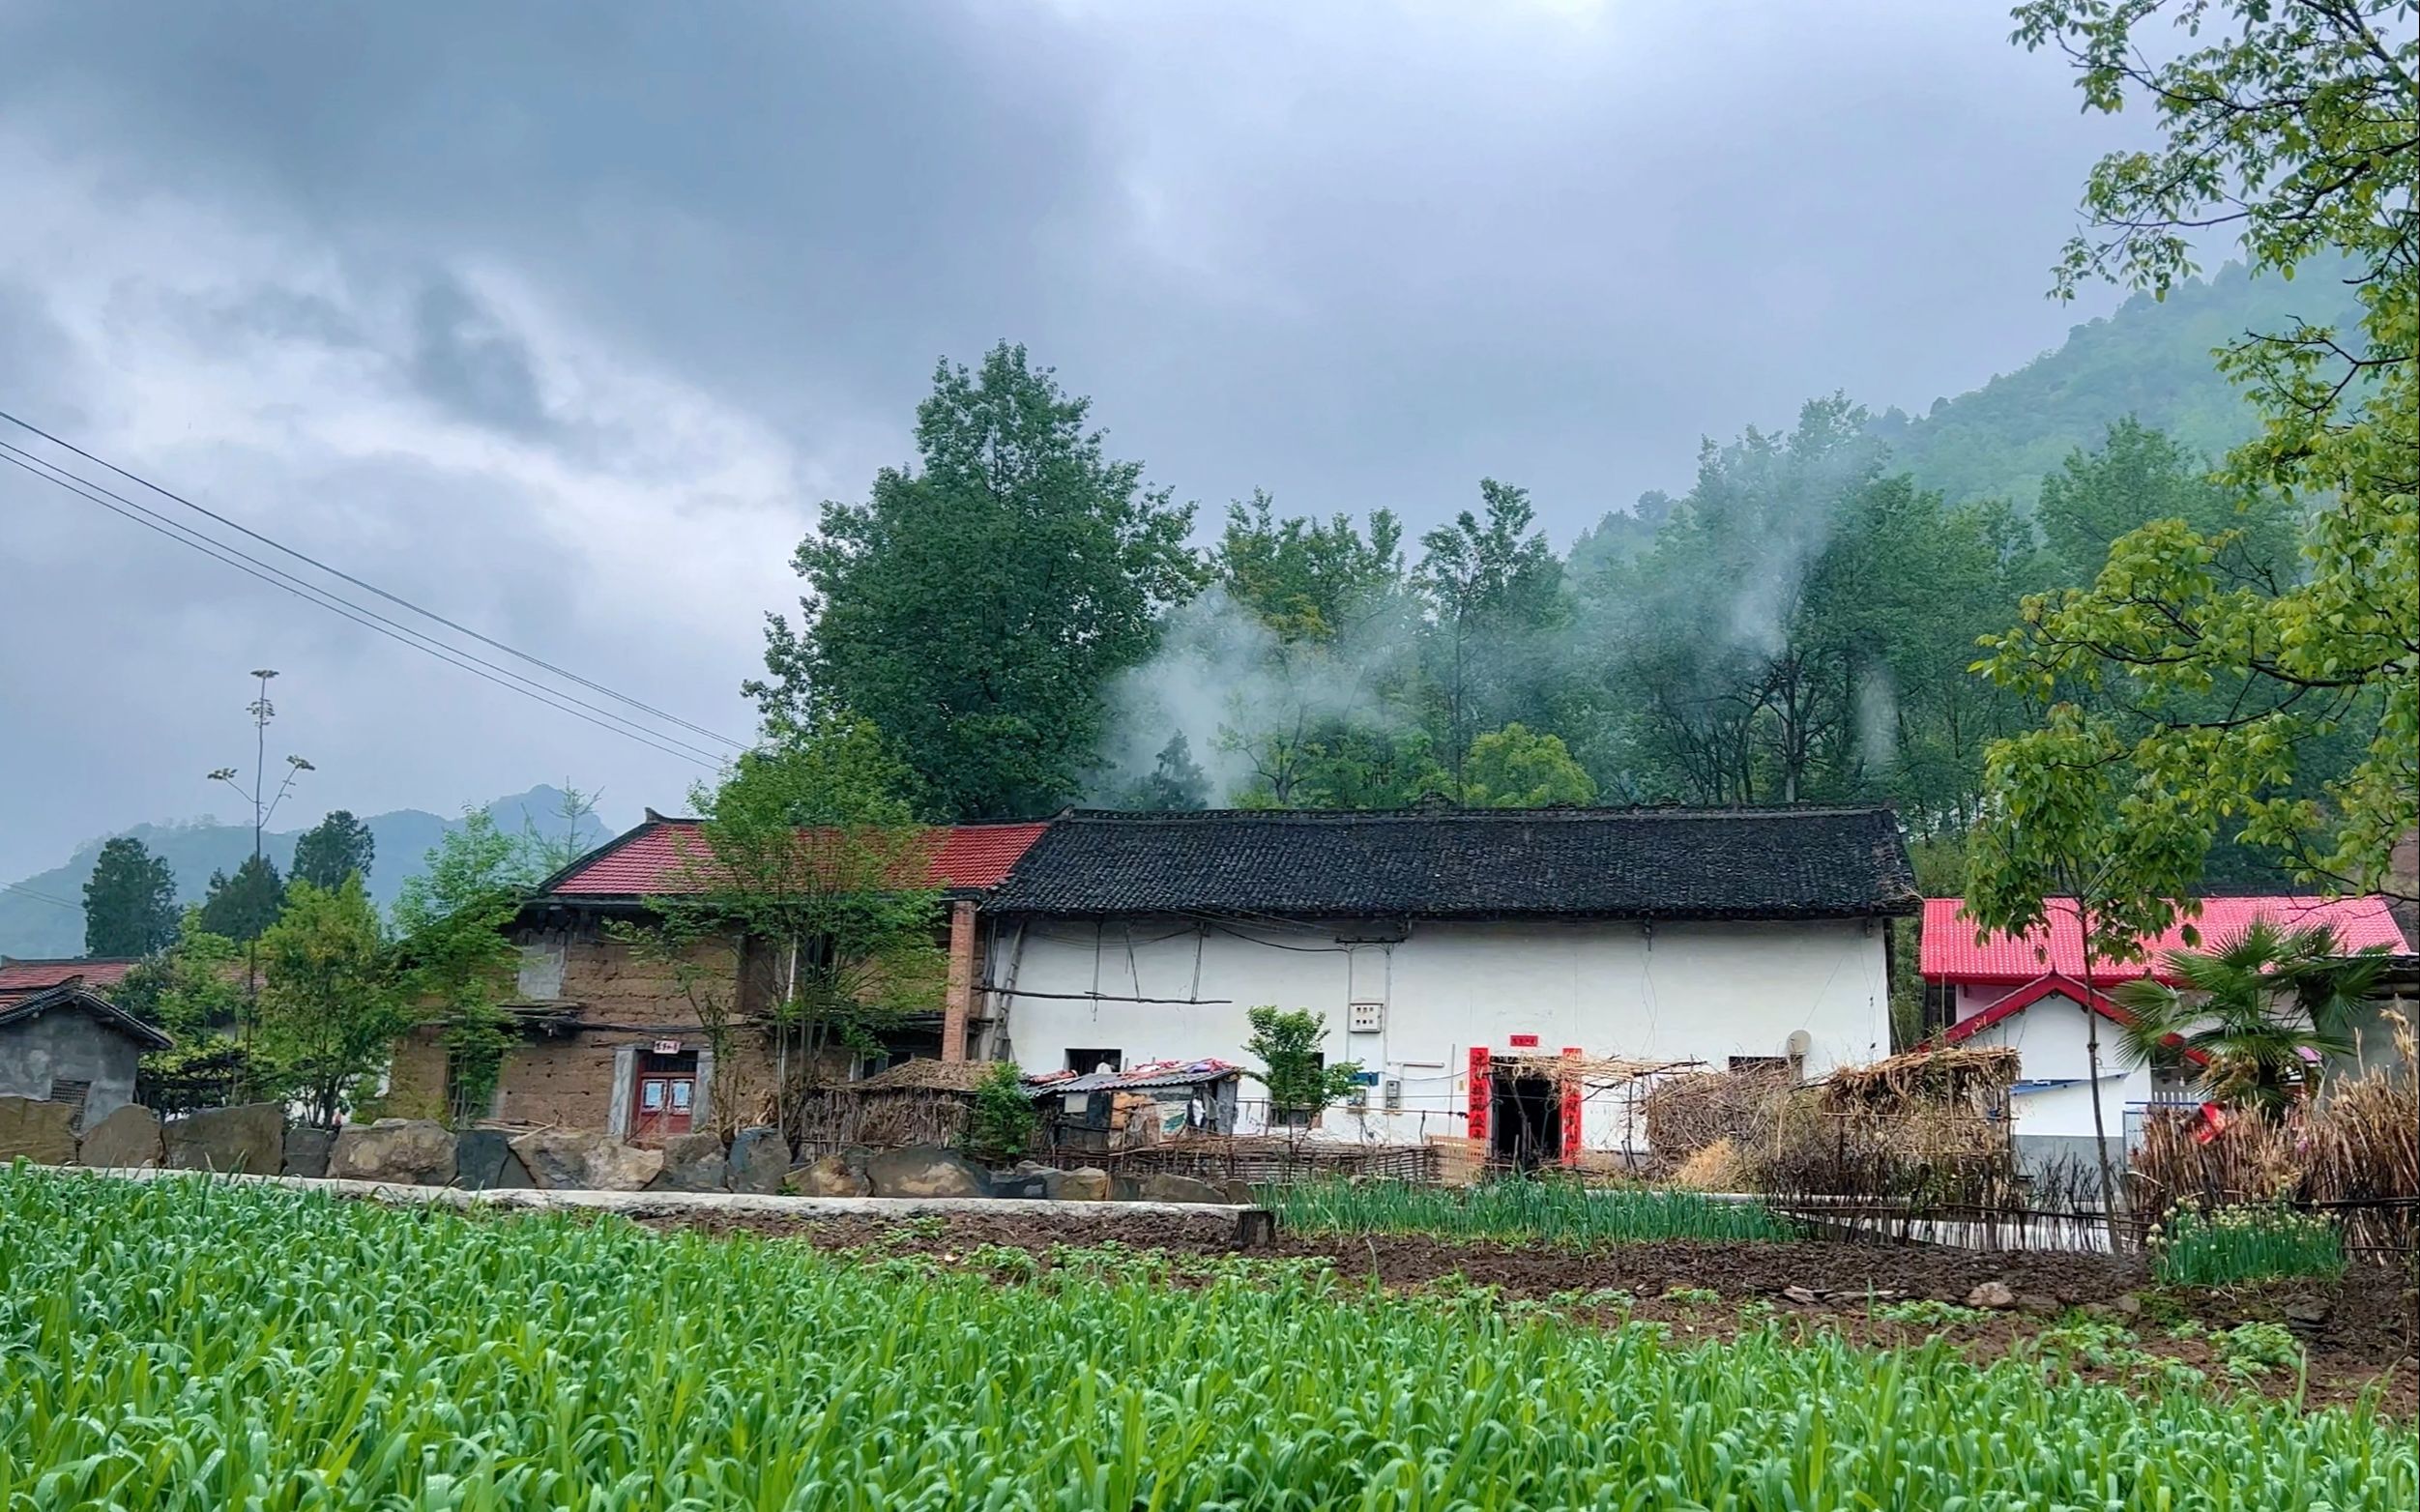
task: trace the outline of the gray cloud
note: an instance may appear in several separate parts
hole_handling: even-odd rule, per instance
[[[0,171],[12,185],[12,235],[0,248],[0,397],[259,522],[709,724],[743,728],[759,615],[794,592],[782,562],[820,496],[860,494],[875,466],[899,459],[934,360],[1018,338],[1096,404],[1115,450],[1212,505],[1264,484],[1294,509],[1397,508],[1414,532],[1470,504],[1482,473],[1523,482],[1560,541],[1645,488],[1685,485],[1700,435],[1786,422],[1812,393],[1919,407],[2054,345],[2077,316],[2039,298],[2088,160],[2124,138],[2078,112],[2062,70],[2011,48],[1993,8],[1584,5],[931,3],[876,7],[155,5],[95,1],[0,10]],[[428,663],[20,478],[0,477],[0,540],[53,624],[110,594],[107,631],[0,649],[0,704],[52,719],[91,702],[113,706],[72,741],[10,755],[14,784],[58,795],[0,840],[0,875],[17,876],[87,831],[207,805],[184,773],[243,700],[220,684],[265,655],[296,662],[288,704],[330,710],[328,802],[444,805],[568,774],[669,807],[690,770]]]

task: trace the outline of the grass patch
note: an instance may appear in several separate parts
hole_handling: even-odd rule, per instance
[[[1391,1181],[1327,1180],[1265,1186],[1258,1194],[1289,1232],[1319,1235],[1419,1235],[1439,1237],[1571,1244],[1682,1239],[1718,1241],[1781,1240],[1799,1236],[1794,1227],[1759,1205],[1717,1201],[1695,1192],[1640,1188],[1591,1188],[1567,1180],[1499,1180],[1460,1189]]]
[[[2347,1265],[2342,1237],[2335,1225],[2325,1218],[2276,1207],[2229,1207],[2206,1215],[2190,1208],[2174,1208],[2147,1239],[2155,1276],[2163,1285],[2215,1287],[2277,1279],[2341,1277]]]
[[[141,1183],[15,1168],[0,1186],[0,1508],[275,1509],[657,1509],[1119,1508],[1911,1507],[2408,1507],[2420,1499],[2420,1444],[2366,1407],[2302,1414],[2285,1403],[2183,1390],[2147,1400],[2013,1362],[1977,1367],[1939,1343],[1890,1352],[1761,1332],[1683,1348],[1660,1325],[1579,1330],[1550,1317],[1508,1318],[1476,1293],[1458,1303],[1343,1288],[1328,1276],[1255,1270],[1178,1290],[1071,1264],[1061,1285],[1002,1285],[975,1270],[839,1260],[795,1240],[652,1234],[621,1220],[474,1218],[185,1177]]]

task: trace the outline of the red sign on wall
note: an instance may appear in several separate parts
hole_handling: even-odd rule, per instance
[[[1537,1048],[1541,1039],[1537,1033],[1514,1033],[1508,1036],[1510,1046],[1514,1048]]]
[[[1473,1140],[1484,1141],[1489,1138],[1492,1085],[1490,1050],[1483,1046],[1473,1046],[1469,1053],[1469,1071],[1467,1133]]]

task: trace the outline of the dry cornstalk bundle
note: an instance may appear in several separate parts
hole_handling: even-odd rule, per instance
[[[2192,1110],[2157,1111],[2146,1119],[2131,1163],[2130,1198],[2145,1216],[2156,1220],[2178,1206],[2203,1210],[2281,1202],[2317,1207],[2338,1219],[2353,1255],[2391,1261],[2409,1254],[2420,1227],[2420,1059],[2409,1025],[2392,1015],[2401,1063],[2330,1081],[2315,1101],[2272,1119],[2239,1113],[2212,1137]]]
[[[1710,1072],[1672,1077],[1657,1082],[1643,1100],[1648,1144],[1660,1159],[1678,1162],[1724,1140],[1744,1150],[1767,1144],[1780,1105],[1793,1086],[1788,1066],[1762,1066],[1736,1072]]]

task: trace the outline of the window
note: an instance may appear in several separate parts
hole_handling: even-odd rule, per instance
[[[1785,1068],[1789,1063],[1788,1059],[1783,1057],[1758,1056],[1731,1056],[1728,1061],[1728,1070],[1734,1074],[1764,1072]]]
[[[80,1129],[91,1084],[88,1080],[77,1080],[59,1078],[51,1082],[47,1101],[71,1105],[72,1111],[71,1124]]]
[[[1088,1075],[1105,1070],[1113,1072],[1123,1070],[1123,1050],[1117,1049],[1068,1048],[1064,1053],[1066,1069],[1078,1075]]]

